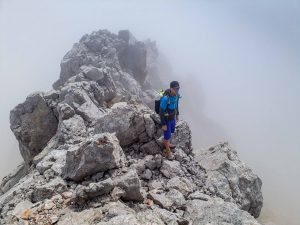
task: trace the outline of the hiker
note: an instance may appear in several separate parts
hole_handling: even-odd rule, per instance
[[[170,84],[170,89],[168,89],[164,92],[164,96],[160,99],[160,106],[159,111],[161,122],[163,132],[164,130],[164,135],[163,144],[165,148],[163,152],[166,158],[171,159],[173,158],[173,153],[172,155],[171,149],[175,148],[175,146],[170,143],[171,134],[175,132],[175,128],[176,122],[179,118],[178,104],[179,98],[179,90],[180,86],[178,81],[172,81]]]

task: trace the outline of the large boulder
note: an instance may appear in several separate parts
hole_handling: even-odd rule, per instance
[[[42,151],[42,149],[46,146],[48,141],[55,135],[58,125],[58,121],[53,112],[51,108],[47,105],[46,101],[43,96],[43,93],[40,92],[29,95],[24,102],[16,106],[10,113],[10,125],[11,129],[15,135],[19,143],[19,147],[21,154],[24,159],[26,163],[29,163],[35,155]]]
[[[147,126],[146,125],[143,114],[148,112],[151,110],[142,104],[132,103],[120,102],[115,104],[111,107],[111,111],[104,116],[98,119],[95,128],[94,133],[111,132],[115,132],[117,137],[119,140],[121,146],[126,146],[132,144],[137,141],[146,142],[151,139],[148,134],[152,136],[152,132],[145,130],[149,126],[147,121]]]
[[[190,128],[187,122],[183,120],[181,120],[177,123],[176,127],[175,132],[172,138],[172,143],[178,147],[178,148],[182,149],[185,153],[189,155],[190,154],[193,152],[192,145],[192,136]]]
[[[79,181],[92,174],[103,171],[107,171],[107,170],[120,167],[124,164],[125,160],[124,154],[122,149],[119,144],[119,142],[115,135],[110,133],[103,133],[101,134],[97,134],[91,137],[86,139],[80,146],[73,149],[68,149],[66,156],[66,162],[65,166],[63,170],[63,176],[68,179]]]
[[[238,158],[237,152],[231,149],[227,143],[222,143],[199,153],[199,163],[207,172],[206,188],[209,192],[218,196],[228,201],[234,201],[243,210],[247,211],[255,217],[259,216],[263,203],[263,199],[261,190],[262,182],[260,178],[255,174],[252,171],[247,165]]]
[[[260,225],[252,216],[245,211],[241,210],[233,203],[226,202],[220,198],[211,198],[206,201],[196,199],[188,201],[186,205],[186,209],[184,215],[184,217],[192,222],[192,224],[218,224],[242,225],[240,224],[247,225]]]

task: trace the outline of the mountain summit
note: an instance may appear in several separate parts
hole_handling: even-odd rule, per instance
[[[114,34],[106,30],[99,30],[83,36],[62,59],[60,76],[49,92],[37,92],[28,96],[24,102],[16,106],[10,113],[11,129],[19,143],[19,149],[24,161],[14,172],[4,178],[0,186],[0,224],[48,224],[67,225],[71,224],[102,225],[186,225],[207,224],[260,225],[255,219],[259,216],[263,202],[261,190],[262,181],[247,165],[240,160],[236,152],[226,143],[220,143],[205,150],[200,151],[193,149],[191,131],[187,122],[183,120],[178,122],[172,142],[176,147],[174,151],[175,160],[168,160],[162,156],[162,151],[160,121],[159,117],[153,110],[155,94],[153,83],[159,79],[157,69],[158,51],[154,41],[138,41],[127,29]]]

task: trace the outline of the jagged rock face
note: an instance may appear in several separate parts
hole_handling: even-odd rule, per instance
[[[199,155],[200,165],[206,169],[208,177],[206,181],[206,187],[211,193],[223,198],[228,201],[235,201],[240,208],[249,212],[255,217],[259,216],[262,207],[263,201],[261,190],[262,182],[260,178],[252,172],[252,170],[239,159],[236,152],[229,147],[227,143],[225,143],[212,147],[208,150],[203,152]]]
[[[239,209],[235,204],[227,202],[220,198],[212,198],[208,197],[207,200],[201,200],[197,199],[188,201],[186,205],[186,209],[184,215],[184,217],[196,224],[211,224],[213,221],[213,224],[232,224],[255,225],[259,225],[259,223],[251,216],[246,212]],[[198,222],[201,221],[201,223]]]
[[[58,121],[50,107],[47,105],[46,101],[43,96],[43,93],[36,93],[27,97],[24,103],[20,104],[13,109],[10,114],[10,119],[11,129],[14,133],[16,137],[19,142],[19,148],[22,156],[27,163],[44,148],[48,142],[56,132],[58,123]]]
[[[147,142],[153,137],[155,130],[155,124],[153,120],[149,116],[153,113],[148,108],[141,104],[129,104],[125,102],[121,102],[113,105],[108,113],[97,121],[95,125],[94,133],[111,132],[115,132],[121,146],[126,146],[132,144],[137,141],[143,142]],[[147,123],[143,116],[149,115]]]
[[[79,181],[88,176],[94,174],[98,172],[103,172],[112,169],[121,167],[125,161],[125,157],[122,149],[119,144],[119,142],[115,135],[110,133],[103,133],[101,134],[92,136],[83,142],[81,144],[78,148],[67,151],[66,158],[65,166],[63,170],[63,176],[68,179],[71,179],[75,181]]]
[[[173,161],[162,156],[162,134],[159,117],[148,105],[154,105],[153,90],[147,68],[153,66],[157,53],[152,42],[143,43],[138,41],[127,31],[121,31],[117,36],[103,29],[83,37],[66,55],[61,62],[61,72],[59,80],[54,84],[54,90],[44,93],[36,93],[30,96],[21,104],[11,111],[11,128],[20,144],[20,150],[25,162],[12,174],[5,177],[0,187],[0,224],[95,224],[99,225],[134,224],[139,225],[168,224],[172,225],[205,224],[258,224],[252,216],[258,217],[262,204],[261,181],[238,157],[236,153],[225,142],[199,154],[199,163],[195,158],[195,154],[192,145],[192,135],[188,124],[185,120],[178,121],[175,133],[170,141],[175,145]]]
[[[93,79],[102,76],[108,73],[121,70],[132,75],[134,79],[142,85],[147,75],[147,48],[144,43],[136,40],[131,33],[127,30],[120,31],[118,36],[105,30],[100,30],[89,35],[86,35],[82,37],[79,43],[74,44],[73,49],[66,54],[61,63],[61,69],[60,78],[54,85],[55,89],[59,88],[65,81],[74,76],[80,74],[81,70],[85,70],[86,66],[84,65],[90,65],[97,68],[104,68],[99,73],[94,68],[93,72],[89,69],[85,76]]]

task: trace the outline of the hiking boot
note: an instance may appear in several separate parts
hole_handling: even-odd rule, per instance
[[[171,151],[166,149],[164,149],[163,154],[163,156],[170,160],[172,160],[174,157]]]

